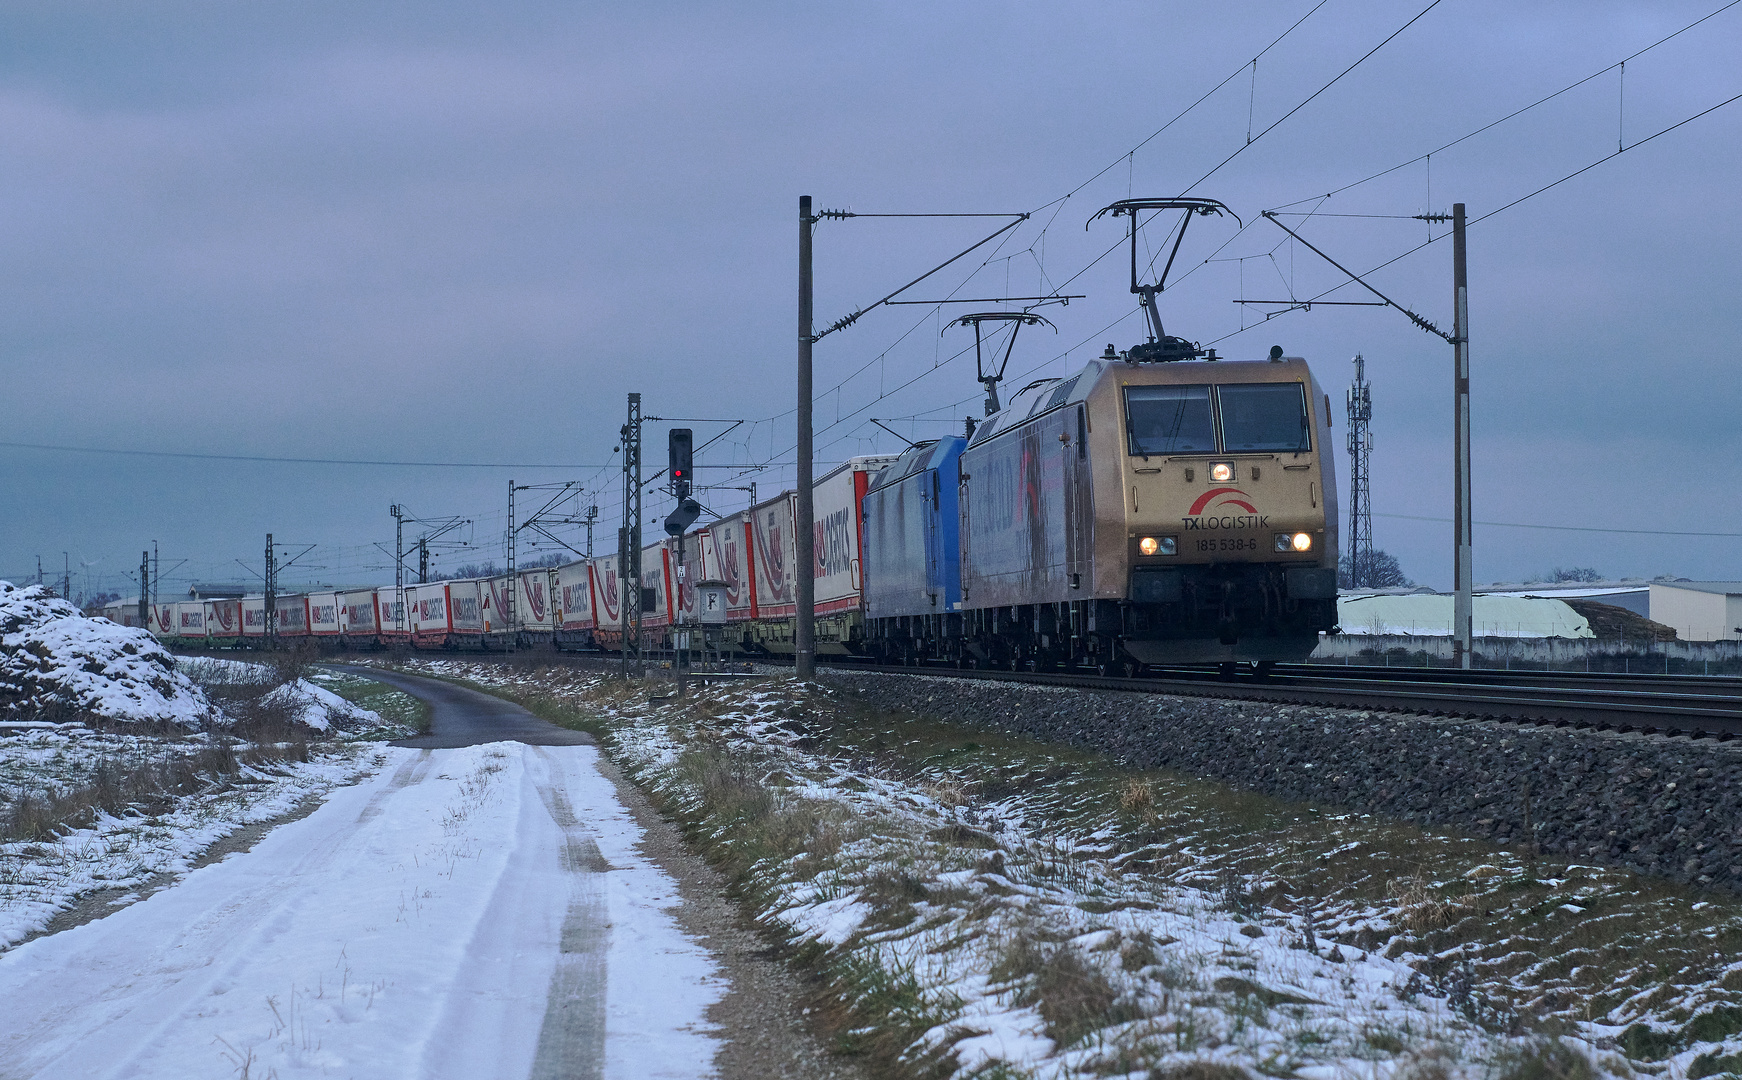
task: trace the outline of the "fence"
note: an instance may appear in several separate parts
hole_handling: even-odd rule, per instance
[[[1474,640],[1472,667],[1529,670],[1578,670],[1619,673],[1742,674],[1742,641],[1731,640],[1706,642],[1660,641],[1636,638],[1606,639],[1479,637]],[[1446,636],[1366,635],[1344,634],[1322,638],[1309,663],[1387,666],[1450,666],[1453,661],[1452,639]]]

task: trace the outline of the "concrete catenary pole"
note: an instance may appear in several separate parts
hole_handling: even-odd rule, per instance
[[[1454,383],[1455,423],[1454,590],[1455,594],[1453,627],[1454,649],[1459,667],[1471,668],[1473,641],[1473,540],[1471,494],[1471,439],[1469,385],[1470,374],[1468,292],[1466,261],[1465,204],[1456,202],[1453,207],[1454,319],[1455,379]]]
[[[150,551],[142,551],[142,560],[140,570],[140,595],[138,601],[138,608],[139,626],[150,628],[149,599],[151,583],[150,562]]]
[[[799,280],[798,314],[796,472],[797,503],[795,514],[795,674],[800,680],[815,679],[814,603],[814,511],[812,487],[813,430],[812,425],[813,278],[812,273],[812,198],[806,194],[799,201]]]

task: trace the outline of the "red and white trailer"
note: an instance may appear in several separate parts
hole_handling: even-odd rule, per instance
[[[560,566],[554,571],[553,622],[558,646],[571,645],[579,647],[590,647],[594,645],[595,617],[596,606],[593,560],[581,560]]]
[[[863,638],[862,567],[860,555],[863,499],[871,476],[896,458],[892,456],[864,456],[851,459],[817,480],[813,486],[813,565],[808,569],[814,580],[815,643],[819,655],[845,655],[859,652]],[[755,580],[756,614],[745,636],[746,642],[771,653],[790,653],[794,650],[797,572],[793,527],[796,495],[791,491],[752,509],[752,563]]]
[[[180,601],[174,605],[176,631],[175,636],[185,642],[204,642],[208,636],[205,617],[206,607],[204,601]]]
[[[263,640],[267,635],[267,629],[264,596],[246,596],[239,601],[241,620],[241,636],[245,641],[256,642]]]
[[[484,628],[483,594],[487,584],[481,579],[460,579],[449,582],[448,603],[452,626],[452,644],[470,647],[482,647]]]
[[[713,568],[717,563],[710,532],[703,529],[683,536],[683,555],[680,567],[675,540],[669,543],[669,560],[672,570],[672,585],[675,609],[680,615],[679,622],[692,627],[698,624],[696,583],[714,576]]]
[[[504,638],[515,633],[516,628],[511,624],[512,587],[510,577],[504,574],[480,580],[479,584],[481,607],[481,633],[492,639]]]
[[[241,601],[237,599],[216,599],[205,601],[205,619],[209,638],[214,642],[236,642],[242,635]]]
[[[453,626],[450,611],[448,581],[404,586],[410,638],[413,644],[419,647],[439,648],[447,645],[453,632]]]
[[[862,568],[860,546],[863,529],[862,504],[872,475],[897,459],[889,456],[852,458],[818,480],[813,487],[815,580],[815,612],[819,616],[861,608]]]
[[[376,589],[350,590],[337,595],[341,637],[348,643],[363,645],[374,644],[380,640],[380,628],[378,616],[378,594]],[[390,589],[381,591],[392,593]]]
[[[477,647],[482,645],[483,627],[482,596],[478,579],[465,579],[406,586],[413,644],[420,648]]]
[[[750,552],[754,595],[755,617],[760,620],[791,618],[795,614],[794,599],[794,494],[785,491],[778,496],[750,509]]]
[[[305,638],[309,636],[309,598],[305,595],[277,595],[275,599],[277,633],[280,638]]]
[[[894,456],[864,456],[852,458],[817,480],[813,488],[814,524],[813,538],[815,591],[816,641],[818,655],[851,655],[864,650],[862,537],[863,533],[863,502],[872,476],[898,459]]]
[[[635,603],[639,594],[638,588],[622,581],[619,555],[610,555],[592,561],[594,612],[594,635],[598,644],[607,649],[620,649],[622,645],[621,621],[625,603]]]
[[[408,644],[411,639],[411,620],[409,588],[398,586],[383,586],[375,590],[375,620],[380,641],[384,644]]]
[[[555,629],[556,568],[542,567],[519,572],[515,614],[517,626],[521,635],[531,641],[548,642]]]
[[[642,618],[643,641],[646,647],[663,647],[666,640],[666,630],[672,623],[672,603],[674,591],[675,571],[672,563],[674,555],[669,541],[660,541],[643,549],[641,571],[643,613]]]
[[[178,636],[178,620],[176,614],[176,604],[173,602],[153,604],[148,607],[151,618],[150,629],[154,636],[163,639],[170,639]]]
[[[307,604],[308,629],[310,636],[323,639],[336,639],[342,634],[343,626],[339,594],[335,592],[320,592],[311,594],[306,598]]]
[[[727,583],[728,623],[743,622],[756,617],[757,609],[754,582],[754,566],[750,511],[746,510],[722,519],[709,526],[710,547],[713,557],[709,563],[708,575]]]

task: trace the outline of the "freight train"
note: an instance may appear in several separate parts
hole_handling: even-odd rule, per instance
[[[1132,216],[1133,284],[1150,322],[1150,340],[1121,353],[1112,346],[1071,375],[1032,382],[964,436],[918,444],[898,456],[853,457],[813,483],[817,654],[1008,669],[1093,668],[1107,674],[1135,674],[1143,665],[1268,663],[1304,659],[1336,622],[1337,508],[1330,402],[1304,360],[1274,347],[1266,360],[1230,361],[1163,332],[1154,302],[1162,284],[1138,284],[1134,252],[1138,211],[1171,208],[1204,215],[1226,209],[1208,200],[1135,200],[1105,210]],[[311,640],[340,648],[484,649],[503,646],[622,651],[624,604],[640,605],[643,649],[670,649],[674,625],[697,623],[697,584],[718,581],[726,598],[722,650],[747,656],[791,654],[795,644],[795,493],[789,491],[688,533],[682,545],[662,539],[642,550],[640,580],[625,582],[618,554],[496,577],[276,597],[270,621],[262,596],[160,604],[151,610],[151,631],[179,643],[245,647],[279,640]]]
[[[817,480],[813,489],[818,654],[1015,669],[1087,666],[1128,674],[1144,664],[1266,662],[1304,658],[1336,618],[1336,485],[1329,445],[1330,404],[1303,360],[1141,362],[1109,348],[1073,375],[1029,384],[972,434],[917,445],[897,457],[855,457]],[[796,495],[790,491],[688,533],[680,572],[676,541],[664,539],[642,550],[640,582],[624,582],[617,554],[495,577],[275,597],[275,637],[353,649],[547,647],[571,650],[621,650],[623,603],[640,603],[644,648],[669,649],[674,623],[696,623],[697,582],[722,581],[727,604],[724,649],[748,656],[793,651]],[[176,643],[249,647],[269,640],[265,597],[160,603],[151,608],[151,631]]]

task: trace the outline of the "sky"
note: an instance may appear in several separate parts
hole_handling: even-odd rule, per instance
[[[1450,586],[1451,524],[1451,489],[1451,348],[1390,308],[1322,305],[1292,312],[1236,300],[1372,299],[1260,214],[1269,208],[1354,271],[1394,300],[1449,329],[1451,253],[1445,229],[1410,217],[1468,204],[1475,498],[1477,582],[1530,580],[1556,567],[1590,567],[1609,577],[1742,578],[1742,381],[1734,371],[1742,239],[1735,193],[1742,101],[1642,141],[1741,92],[1742,5],[1635,57],[1727,0],[1518,4],[1336,0],[1254,4],[985,4],[159,3],[0,3],[0,579],[72,574],[75,590],[131,592],[141,550],[156,546],[166,589],[195,580],[257,581],[267,533],[298,558],[286,581],[391,581],[395,504],[418,521],[462,518],[436,555],[437,570],[501,557],[511,481],[522,520],[567,481],[600,513],[598,549],[613,547],[621,513],[619,433],[630,391],[650,417],[695,418],[705,506],[729,513],[792,478],[798,196],[861,213],[1030,213],[1018,226],[902,295],[917,300],[1080,294],[1016,341],[1010,388],[1143,340],[1116,224],[1090,218],[1114,199],[1188,193],[1224,201],[1239,218],[1196,218],[1161,303],[1168,331],[1252,359],[1277,344],[1308,359],[1338,406],[1360,352],[1374,387],[1374,537],[1418,583]],[[995,304],[883,306],[816,344],[817,459],[900,449],[871,419],[919,439],[953,431],[979,410],[970,333],[949,319]],[[825,327],[972,245],[1011,218],[855,218],[816,227],[816,322]],[[647,472],[663,467],[666,421],[647,424]],[[1591,75],[1582,85],[1451,147],[1458,139]],[[347,464],[154,456],[159,454],[343,460]],[[649,492],[645,514],[663,519],[670,496]],[[579,526],[555,525],[557,537],[584,548]],[[1168,227],[1145,230],[1146,261]]]

